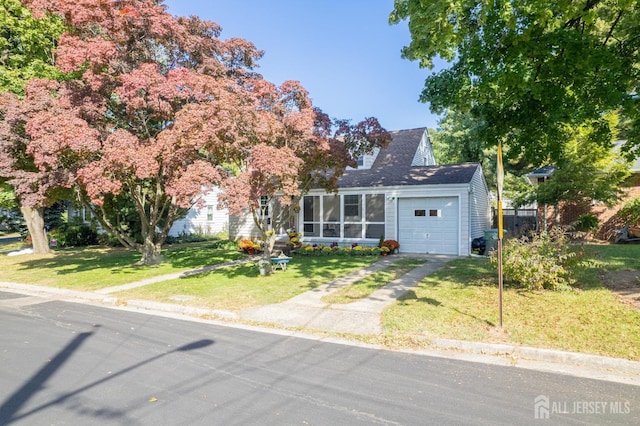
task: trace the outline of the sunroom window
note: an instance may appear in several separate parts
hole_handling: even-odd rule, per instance
[[[385,204],[385,198],[384,194],[365,194],[366,220],[366,231],[365,238],[379,238],[384,235],[385,221],[385,212],[384,208]]]
[[[340,218],[341,214],[340,203],[340,196],[334,195],[328,195],[322,197],[323,203],[322,207],[323,209],[323,218],[322,237],[340,237]]]
[[[385,234],[385,194],[358,194],[338,196],[331,195],[319,196],[305,196],[303,200],[303,230],[305,236],[329,238],[370,239],[378,239]]]
[[[315,237],[320,236],[320,196],[305,196],[303,199],[303,230],[304,236],[313,236]]]

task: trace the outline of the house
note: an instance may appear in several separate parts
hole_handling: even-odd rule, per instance
[[[227,209],[218,207],[218,195],[220,191],[217,187],[213,190],[203,195],[203,208],[198,208],[194,207],[190,209],[185,217],[176,221],[170,230],[169,236],[177,236],[184,234],[216,235],[225,232],[229,231],[229,213]]]
[[[600,239],[613,241],[616,235],[616,230],[622,227],[625,223],[618,217],[617,212],[629,201],[640,196],[640,157],[630,164],[630,175],[623,183],[621,187],[623,194],[618,203],[613,206],[608,206],[596,200],[584,200],[573,202],[564,202],[556,206],[538,206],[538,211],[541,222],[540,228],[544,230],[545,224],[548,228],[557,223],[563,226],[569,225],[576,221],[582,214],[593,214],[599,219],[600,227],[594,236]],[[526,176],[532,185],[542,184],[553,177],[555,167],[551,165],[533,171]],[[614,143],[615,149],[619,150],[626,141],[620,140]]]
[[[319,189],[311,190],[301,199],[297,216],[292,218],[289,226],[303,234],[302,241],[306,243],[377,245],[381,238],[398,240],[401,252],[458,255],[462,256],[471,254],[471,240],[483,235],[484,230],[490,228],[490,204],[489,191],[480,165],[476,163],[436,165],[426,127],[391,132],[393,138],[389,145],[359,159],[358,168],[346,170],[338,181],[339,191],[335,194]],[[256,237],[257,233],[251,217],[247,215],[242,217],[230,217],[228,223],[230,238]],[[192,228],[187,216],[186,221],[173,227],[179,232]]]

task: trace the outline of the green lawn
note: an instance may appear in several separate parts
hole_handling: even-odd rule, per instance
[[[121,299],[142,299],[162,302],[181,303],[194,306],[226,310],[237,310],[245,308],[281,302],[358,269],[365,267],[378,260],[375,256],[346,257],[342,256],[326,256],[318,257],[296,256],[288,263],[286,273],[279,270],[267,276],[260,276],[257,267],[252,263],[215,270],[208,273],[163,282],[117,293],[114,294]],[[190,296],[194,298],[186,302],[175,301],[174,296]]]
[[[526,291],[514,288],[506,288],[503,297],[503,331],[499,330],[499,300],[496,272],[485,258],[460,259],[446,265],[443,269],[428,277],[415,290],[411,291],[383,313],[384,330],[391,335],[418,336],[519,344],[603,355],[640,360],[640,311],[623,304],[599,282],[599,272],[605,269],[640,269],[640,246],[591,246],[585,248],[586,258],[578,275],[577,290],[561,292],[541,291]]]
[[[504,328],[499,330],[497,274],[485,258],[461,258],[447,264],[383,312],[384,335],[380,339],[385,342],[407,344],[423,339],[446,338],[527,345],[640,360],[640,312],[620,302],[600,281],[601,271],[640,270],[640,245],[594,245],[575,248],[586,253],[577,274],[576,290],[563,292],[531,291],[507,287],[504,292]],[[183,304],[214,309],[235,310],[280,302],[375,262],[379,258],[372,256],[353,257],[345,256],[294,256],[286,272],[278,271],[268,276],[260,276],[254,264],[246,264],[155,284],[115,294],[121,299],[142,299]],[[47,256],[0,256],[1,280],[82,290],[94,290],[136,281],[149,277],[197,268],[244,257],[233,245],[224,247],[211,242],[167,246],[163,254],[165,261],[157,267],[132,266],[141,257],[137,253],[117,248],[64,249]],[[341,291],[331,303],[349,302],[365,296],[417,265],[413,260],[402,259],[393,266]],[[176,300],[175,296],[191,296],[189,301]]]
[[[0,266],[3,281],[40,285],[86,291],[133,282],[147,278],[197,268],[211,264],[215,264],[230,260],[241,258],[242,254],[233,249],[216,248],[215,243],[194,243],[167,247],[163,252],[164,262],[160,265],[152,267],[137,266],[133,265],[140,259],[140,254],[121,248],[107,248],[93,247],[55,250],[52,254],[38,255],[0,256]]]

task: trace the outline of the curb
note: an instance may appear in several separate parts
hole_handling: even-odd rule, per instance
[[[522,359],[547,362],[559,364],[569,364],[574,366],[615,370],[619,373],[624,372],[632,374],[640,375],[640,362],[625,359],[589,354],[523,346],[477,342],[463,341],[448,339],[434,339],[431,343],[434,348],[446,350],[457,350],[481,355],[508,356],[515,360]]]
[[[512,366],[530,368],[580,376],[584,376],[586,372],[574,371],[569,374],[563,366],[588,370],[587,377],[620,382],[640,386],[640,361],[549,349],[514,345],[444,339],[425,340],[433,351],[443,351],[436,356],[445,356],[457,353],[479,356],[483,359],[466,359],[477,362],[490,362],[508,357]],[[242,318],[235,312],[140,300],[121,300],[114,296],[56,288],[6,282],[0,282],[0,289],[35,296],[54,298],[68,302],[97,304],[114,309],[136,309],[149,314],[159,314],[163,313],[180,315],[183,320],[202,320],[202,316],[220,320],[215,323],[222,326],[238,326],[236,323],[225,323],[225,321],[237,321]],[[362,343],[340,338],[336,342],[344,344],[375,347],[379,349],[389,349],[378,345],[363,345]],[[263,326],[244,326],[264,332],[282,333],[280,329]],[[335,341],[325,336],[315,335],[310,331],[305,331],[303,337],[326,341]],[[524,365],[528,361],[554,364],[555,368],[545,368],[540,366],[528,367]],[[428,350],[408,350],[400,347],[399,351],[430,354]]]
[[[229,320],[236,320],[240,318],[235,312],[221,310],[202,308],[166,303],[156,302],[142,300],[131,299],[122,302],[127,306],[146,310],[167,312],[191,316],[207,316]]]

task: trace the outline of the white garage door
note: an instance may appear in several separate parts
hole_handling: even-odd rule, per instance
[[[458,239],[459,213],[457,197],[435,197],[433,198],[411,198],[399,200],[399,227],[399,241],[402,252],[440,254],[451,254],[455,255],[459,254]]]

